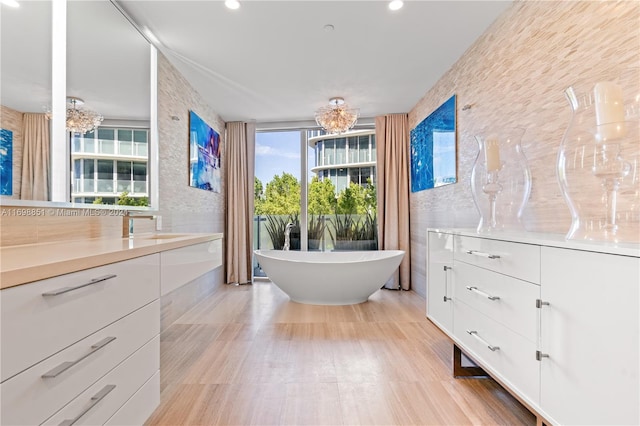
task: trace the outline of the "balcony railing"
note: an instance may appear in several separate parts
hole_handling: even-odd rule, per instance
[[[98,193],[103,194],[107,193],[116,195],[127,191],[130,195],[145,196],[148,194],[148,185],[146,181],[115,180],[111,179],[97,179],[76,178],[74,181],[73,190],[74,194],[79,194],[90,195]]]
[[[81,143],[76,143],[72,144],[74,154],[94,154],[114,156],[133,157],[148,157],[148,146],[147,142],[118,141],[102,139],[88,139]]]

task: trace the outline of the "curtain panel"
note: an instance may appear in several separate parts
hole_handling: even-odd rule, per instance
[[[226,222],[225,226],[226,256],[226,282],[243,284],[252,282],[253,229],[255,158],[255,123],[231,122],[226,124],[225,165],[226,173]]]
[[[407,114],[390,114],[377,117],[375,121],[376,137],[377,164],[378,212],[378,230],[379,248],[385,250],[403,250],[405,254],[401,263],[393,278],[386,284],[386,288],[407,290],[411,289],[410,264],[411,255],[410,249],[409,190],[409,144],[410,140]]]
[[[21,181],[20,198],[27,200],[49,200],[50,192],[50,132],[49,121],[44,114],[38,113],[24,113],[22,133],[23,137],[23,152],[21,172]]]

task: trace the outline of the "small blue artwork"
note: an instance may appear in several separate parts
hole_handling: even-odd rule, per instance
[[[410,133],[411,193],[457,182],[456,155],[456,96],[454,95],[439,107],[413,129]]]
[[[13,171],[13,154],[12,150],[13,136],[12,131],[0,129],[0,195],[12,195],[12,189],[13,181],[12,177]]]
[[[189,152],[190,166],[190,186],[219,193],[221,190],[221,176],[220,135],[206,123],[194,112],[190,110],[190,148]]]

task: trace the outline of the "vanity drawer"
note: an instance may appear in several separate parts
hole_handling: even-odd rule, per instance
[[[461,261],[500,273],[537,284],[540,284],[540,246],[534,245],[464,236],[458,236],[455,241],[455,248],[454,259]]]
[[[160,301],[156,301],[87,337],[79,342],[4,382],[0,386],[2,394],[0,423],[8,425],[28,425],[39,424],[49,417],[111,370],[138,349],[159,334]],[[56,371],[57,367],[67,362],[74,363],[63,371]]]
[[[153,413],[160,403],[160,372],[158,371],[110,418],[104,425],[111,426],[134,425],[142,425]]]
[[[455,317],[454,326],[454,333],[457,340],[462,343],[461,348],[484,368],[511,389],[516,391],[529,400],[535,402],[539,402],[540,370],[539,362],[535,359],[536,345],[462,302],[455,303],[454,312]],[[489,349],[490,344],[494,350]]]
[[[460,262],[455,262],[453,267],[455,299],[463,302],[506,327],[519,334],[528,340],[535,343],[538,329],[537,320],[538,313],[535,304],[540,295],[540,286],[505,275]]]
[[[107,375],[101,379],[46,421],[44,425],[59,425],[66,421],[73,421],[84,411],[91,407],[86,413],[78,418],[76,424],[102,425],[110,418],[141,388],[159,371],[159,336],[149,342]],[[143,424],[146,417],[139,423],[120,423],[124,425]],[[159,396],[159,382],[157,388],[151,390]]]
[[[86,270],[2,290],[1,295],[1,327],[2,337],[1,382],[5,380],[121,318],[159,297],[159,255],[155,254]],[[74,290],[53,295],[61,289],[79,287]]]

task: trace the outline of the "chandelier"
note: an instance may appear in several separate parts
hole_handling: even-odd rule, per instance
[[[320,126],[329,134],[341,134],[352,128],[356,123],[359,116],[359,110],[351,108],[346,104],[344,103],[344,99],[340,97],[335,97],[330,99],[328,106],[322,107],[316,111],[315,115],[316,123]]]
[[[85,103],[82,99],[75,97],[67,97],[66,123],[66,127],[69,132],[76,133],[81,133],[83,134],[92,131],[103,122],[103,116],[94,111],[83,108],[78,108]]]
[[[103,122],[103,116],[94,111],[83,108],[78,108],[85,103],[82,99],[75,97],[67,97],[66,122],[66,130],[73,133],[80,133],[84,134],[93,130]],[[52,119],[52,114],[50,108],[45,108],[45,115],[47,119]]]

